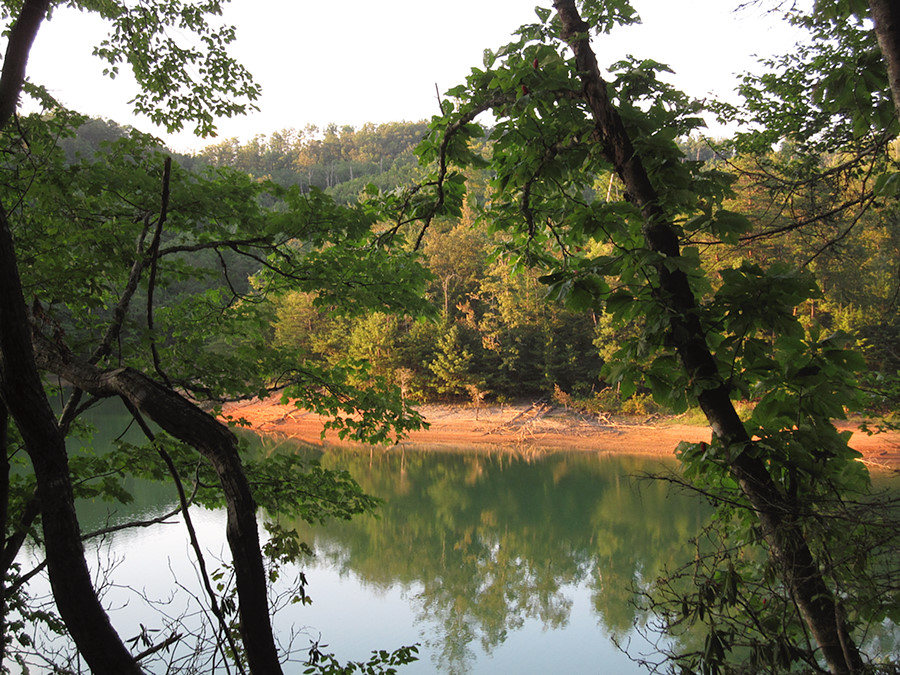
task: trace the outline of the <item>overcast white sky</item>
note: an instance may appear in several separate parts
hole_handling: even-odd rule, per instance
[[[437,112],[435,85],[443,92],[463,81],[472,66],[481,66],[483,49],[504,45],[517,26],[535,21],[534,0],[456,0],[444,4],[428,0],[345,0],[341,3],[304,0],[232,0],[224,19],[237,26],[238,36],[232,52],[249,68],[264,89],[258,114],[219,123],[219,138],[249,138],[287,128],[334,122],[340,125],[426,119]],[[739,0],[632,0],[644,23],[615,31],[612,37],[593,41],[601,67],[629,54],[668,63],[677,72],[672,81],[692,96],[730,96],[736,84],[735,73],[754,67],[755,56],[786,52],[794,42],[791,30],[758,8],[733,13]],[[50,88],[61,101],[79,111],[116,120],[161,135],[177,150],[196,149],[216,140],[198,139],[188,133],[168,137],[145,121],[131,117],[127,102],[134,92],[126,77],[111,81],[102,76],[103,63],[91,56],[92,47],[105,36],[102,24],[89,15],[61,8],[39,33],[29,65],[29,78]]]

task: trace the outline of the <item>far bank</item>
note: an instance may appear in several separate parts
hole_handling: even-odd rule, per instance
[[[524,450],[556,450],[663,455],[671,455],[680,441],[709,442],[711,435],[708,427],[683,423],[676,417],[612,417],[581,414],[561,406],[544,403],[519,403],[515,404],[481,406],[428,404],[418,409],[429,424],[429,429],[411,432],[401,443],[405,444],[450,447],[506,447]],[[271,398],[227,404],[222,412],[224,416],[246,420],[257,433],[281,435],[314,444],[342,444],[336,433],[328,430],[323,439],[322,432],[326,418]],[[851,446],[862,454],[867,464],[895,468],[900,466],[900,432],[894,431],[871,435],[861,432],[857,423],[837,422],[838,429],[853,431]]]

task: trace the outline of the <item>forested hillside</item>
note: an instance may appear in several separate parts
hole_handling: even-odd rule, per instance
[[[427,291],[431,310],[420,316],[399,316],[380,313],[351,317],[337,316],[308,293],[289,293],[275,299],[271,311],[271,342],[331,368],[347,359],[368,361],[372,374],[387,378],[415,400],[502,400],[521,396],[568,395],[596,408],[642,410],[653,406],[643,395],[630,404],[608,390],[613,380],[601,368],[633,329],[614,327],[604,314],[572,311],[548,296],[548,287],[537,270],[512,265],[510,255],[496,252],[505,240],[492,226],[486,187],[493,177],[487,170],[471,169],[466,177],[469,195],[459,218],[442,220],[427,231],[419,251],[431,276]],[[704,251],[711,272],[720,277],[745,259],[760,265],[800,265],[820,280],[817,295],[797,309],[807,323],[815,321],[830,331],[847,331],[865,353],[874,379],[900,370],[900,323],[898,319],[900,239],[896,229],[896,209],[855,210],[860,184],[841,178],[830,186],[797,184],[786,193],[780,167],[791,162],[791,146],[782,144],[767,158],[743,158],[728,140],[711,141],[695,136],[679,140],[685,160],[734,177],[734,191],[727,208],[750,216],[754,229],[724,242],[699,232],[690,241]],[[209,146],[195,156],[178,158],[184,165],[226,167],[284,186],[322,190],[341,203],[355,203],[369,191],[400,191],[421,173],[414,152],[424,133],[425,123],[395,123],[351,128],[288,130],[242,143],[232,139]],[[124,129],[95,120],[85,124],[65,147],[83,154],[101,150],[101,143],[123,135]],[[612,175],[597,176],[594,192],[611,201],[620,197],[621,185]],[[260,264],[243,260],[232,281],[245,289]],[[818,157],[823,168],[839,165],[842,157],[824,152]],[[872,409],[885,410],[889,402],[879,395],[871,398]],[[175,290],[195,292],[198,285],[174,285]],[[793,225],[804,218],[812,221],[807,228]]]
[[[629,403],[608,390],[612,379],[601,369],[630,329],[614,327],[601,313],[572,311],[548,297],[548,289],[536,270],[511,265],[509,255],[495,253],[504,237],[493,233],[487,191],[492,175],[485,169],[471,169],[467,175],[468,197],[460,218],[442,220],[427,232],[419,250],[431,277],[427,291],[432,310],[416,317],[378,313],[344,318],[315,303],[315,294],[290,293],[273,300],[271,330],[272,345],[297,350],[299,356],[332,368],[348,359],[368,361],[372,374],[387,378],[415,400],[502,400],[523,396],[563,395],[595,408],[645,410],[653,406],[644,395]],[[792,147],[785,142],[767,157],[741,157],[733,142],[692,136],[679,139],[684,159],[733,176],[735,193],[726,206],[751,218],[753,229],[728,242],[698,233],[690,243],[711,252],[707,263],[719,278],[746,259],[760,266],[780,265],[805,267],[818,281],[819,292],[796,311],[827,330],[848,332],[865,355],[874,381],[900,371],[900,278],[897,265],[900,251],[896,209],[861,209],[858,196],[865,180],[841,177],[828,183],[790,185],[784,169],[800,174],[804,168],[792,164]],[[332,124],[323,129],[286,130],[243,143],[233,139],[211,145],[195,155],[177,158],[187,167],[229,167],[260,181],[323,191],[340,203],[355,203],[367,193],[400,191],[421,174],[414,151],[426,131],[425,123],[366,124],[359,130]],[[62,144],[69,156],[89,156],[128,131],[111,122],[90,120]],[[260,264],[236,258],[233,282],[246,291]],[[620,197],[621,185],[609,174],[596,179],[594,192],[610,200]],[[840,166],[842,156],[822,151],[818,160],[824,170]],[[888,411],[887,388],[871,398],[872,410]],[[171,285],[163,294],[197,292],[197,282]],[[207,253],[196,253],[198,266],[208,264]]]
[[[207,147],[196,156],[214,166],[226,166],[243,171],[258,179],[269,179],[281,185],[298,185],[303,191],[314,187],[327,191],[342,203],[355,201],[357,194],[368,184],[375,184],[379,189],[388,190],[412,182],[416,174],[417,160],[413,152],[426,131],[427,124],[423,121],[412,123],[367,124],[358,129],[329,123],[323,130],[309,124],[301,130],[289,129],[266,136],[261,135],[244,144],[233,138]]]

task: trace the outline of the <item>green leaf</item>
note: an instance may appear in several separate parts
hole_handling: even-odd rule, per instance
[[[875,183],[874,192],[878,197],[897,198],[900,194],[900,172],[888,172],[879,175]]]

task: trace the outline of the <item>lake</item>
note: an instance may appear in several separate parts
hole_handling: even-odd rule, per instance
[[[612,642],[641,644],[632,626],[640,618],[632,603],[632,589],[655,577],[665,566],[691,558],[688,541],[709,514],[699,500],[671,494],[666,484],[634,478],[647,471],[671,469],[658,460],[593,453],[473,453],[400,448],[387,451],[332,449],[321,458],[325,466],[348,469],[367,492],[385,499],[378,518],[365,517],[323,528],[301,530],[317,551],[317,561],[308,571],[314,603],[302,618],[317,629],[336,652],[361,659],[368,650],[389,645],[421,643],[422,661],[407,672],[476,673],[518,672],[617,673],[644,672]]]
[[[646,472],[671,470],[675,465],[656,458],[612,456],[604,452],[546,453],[537,448],[491,452],[451,451],[399,446],[388,450],[332,448],[325,451],[271,438],[259,440],[259,452],[302,452],[331,468],[348,469],[367,492],[385,500],[378,514],[316,528],[295,524],[317,555],[302,565],[312,605],[293,604],[277,614],[274,624],[284,640],[293,635],[298,673],[310,641],[319,641],[342,660],[365,660],[371,650],[420,644],[420,661],[400,670],[406,673],[646,673],[615,645],[628,645],[633,656],[653,653],[634,628],[646,619],[635,609],[633,591],[656,577],[666,565],[675,565],[693,556],[689,541],[709,515],[702,500],[673,493],[664,482],[637,478]],[[121,634],[129,638],[160,623],[143,605],[148,598],[168,616],[188,615],[198,609],[191,595],[201,596],[182,526],[172,524],[112,534],[90,556],[98,573],[108,569],[104,599]],[[84,529],[166,512],[176,504],[171,486],[133,485],[137,502],[110,514],[107,503],[82,503]],[[226,557],[224,514],[197,509],[194,518],[213,565]],[[94,420],[105,439],[121,433],[122,417],[100,410]],[[188,590],[170,600],[174,578]]]

